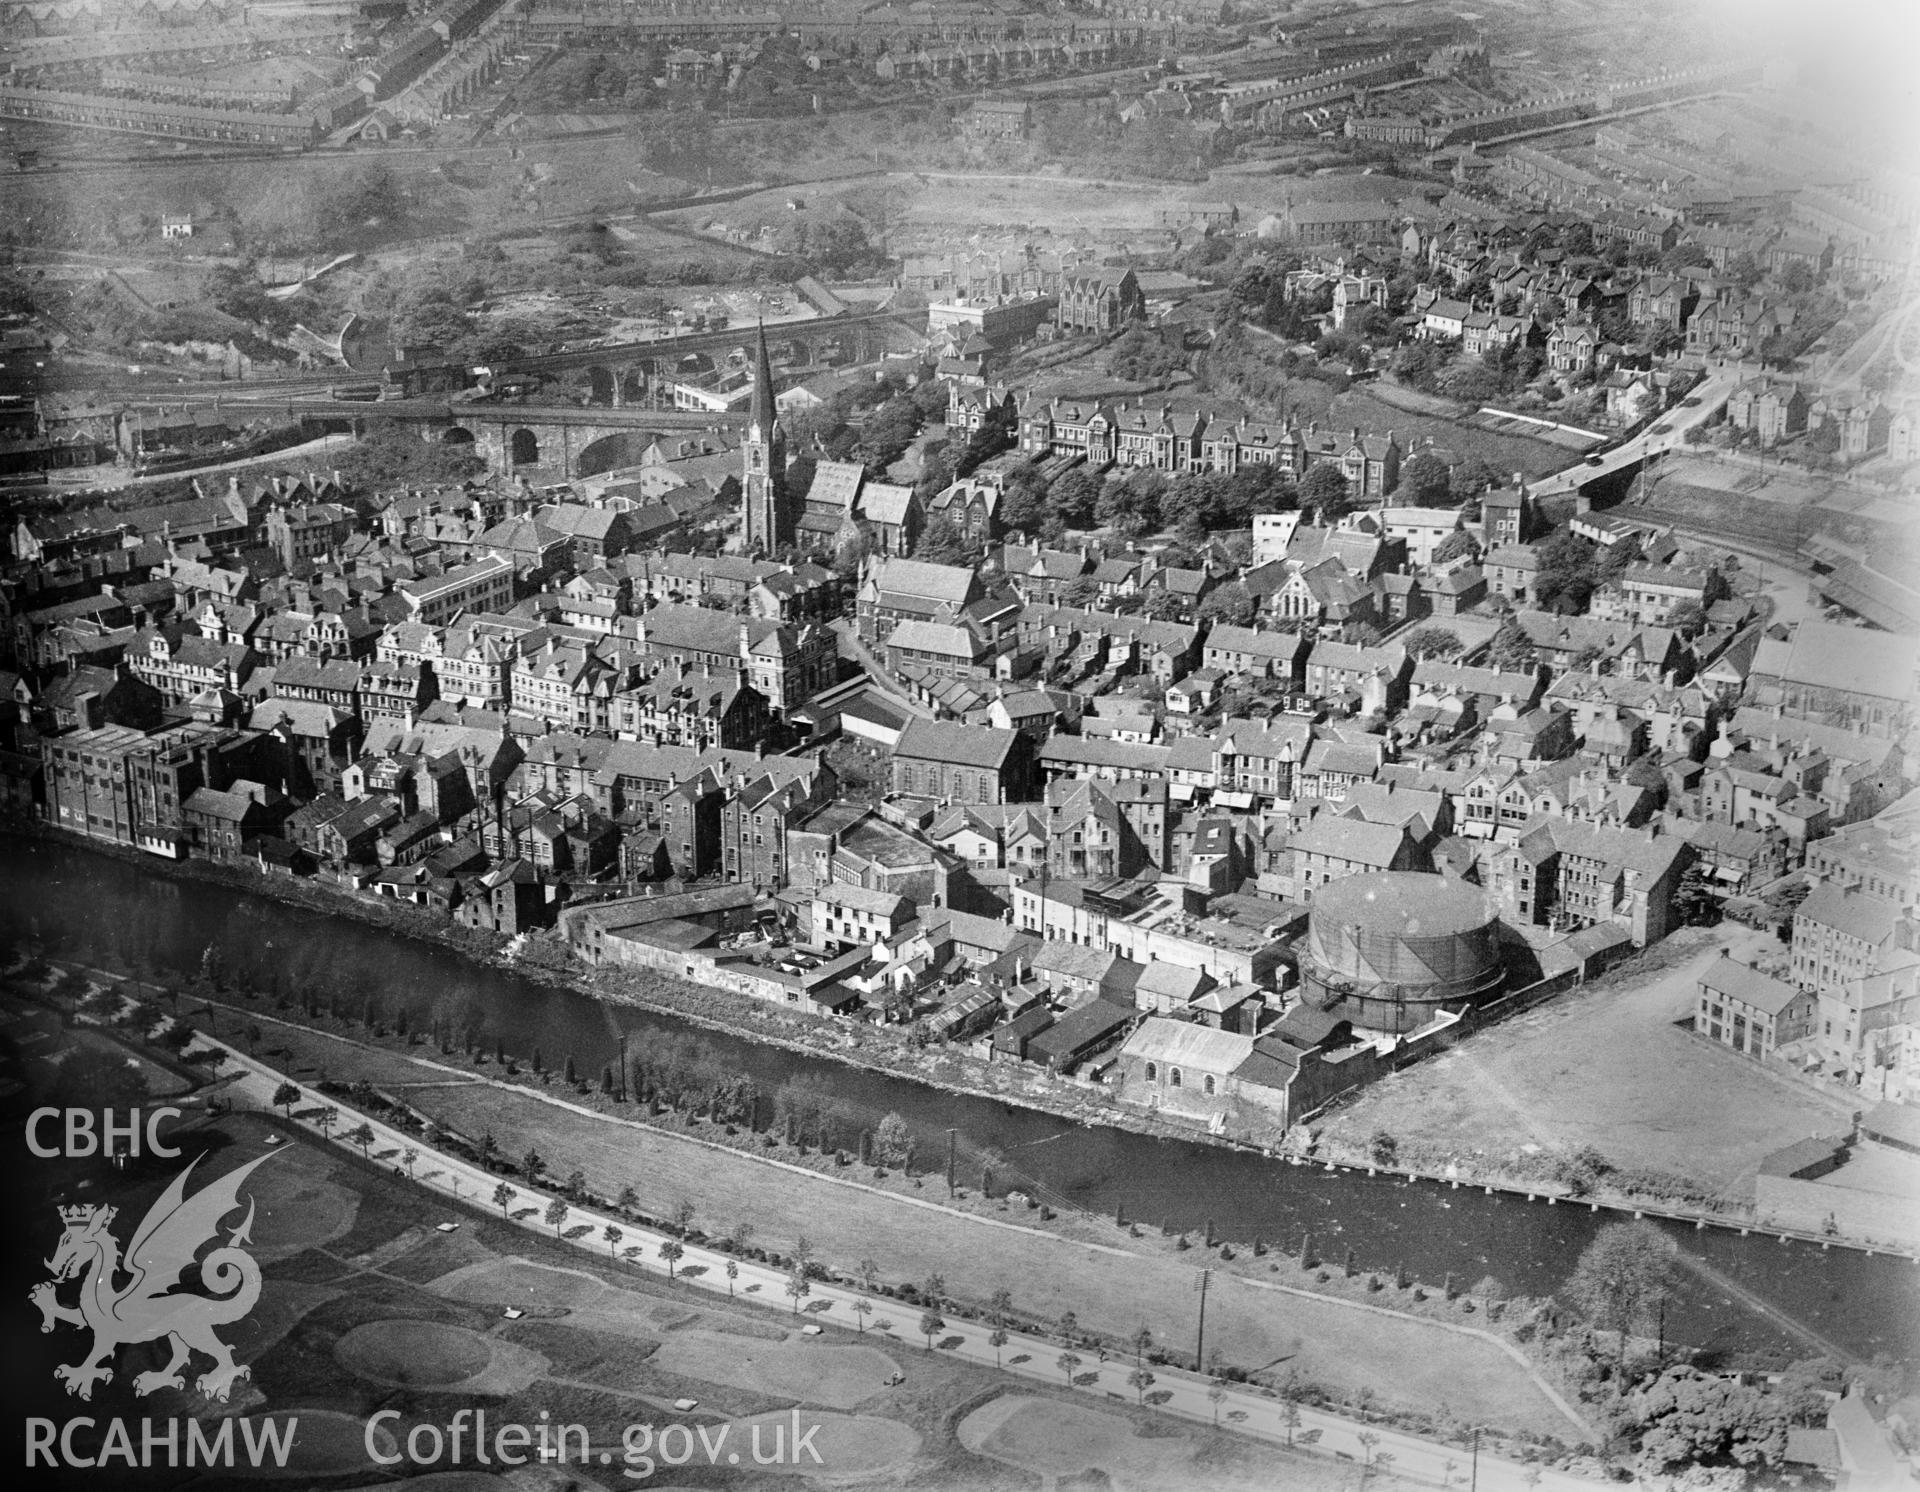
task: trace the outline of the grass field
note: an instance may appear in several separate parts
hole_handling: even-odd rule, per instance
[[[1048,1320],[1071,1308],[1086,1327],[1124,1338],[1145,1323],[1161,1341],[1181,1342],[1189,1334],[1193,1265],[1142,1240],[1128,1241],[1140,1252],[1120,1253],[1111,1246],[1125,1240],[1104,1220],[1061,1214],[1042,1235],[924,1204],[918,1191],[900,1197],[849,1188],[654,1129],[582,1116],[511,1089],[455,1081],[391,1052],[369,1052],[376,1082],[458,1133],[512,1136],[509,1150],[537,1149],[555,1176],[580,1168],[591,1190],[609,1196],[632,1184],[642,1213],[663,1217],[683,1198],[695,1202],[697,1225],[712,1233],[750,1225],[757,1244],[788,1253],[803,1232],[822,1259],[848,1270],[868,1256],[880,1263],[881,1279],[916,1280],[939,1271],[957,1296],[982,1301],[1003,1284],[1014,1291],[1017,1309]],[[1454,1333],[1418,1318],[1360,1312],[1336,1301],[1239,1287],[1219,1330],[1208,1335],[1228,1361],[1253,1369],[1292,1369],[1340,1394],[1392,1384],[1392,1398],[1431,1413],[1443,1404],[1491,1423],[1561,1434],[1566,1423],[1518,1363],[1490,1341]],[[549,1287],[523,1264],[484,1263],[435,1286],[466,1300],[521,1305],[534,1296],[580,1303],[593,1296],[590,1281]],[[311,1067],[324,1059],[335,1077],[353,1076],[354,1044],[276,1025],[266,1044]],[[635,1322],[632,1328],[651,1335],[659,1324]],[[1231,1270],[1261,1268],[1245,1258]]]
[[[804,1424],[820,1426],[812,1442],[818,1453],[818,1464],[798,1454],[787,1469],[801,1476],[842,1481],[857,1481],[901,1472],[913,1462],[923,1442],[920,1433],[894,1420],[870,1416],[829,1414],[804,1415]],[[771,1414],[733,1421],[733,1434],[745,1437],[750,1445],[756,1428],[764,1428],[770,1446],[773,1430],[791,1423],[787,1414]]]
[[[1785,469],[1760,471],[1748,466],[1693,455],[1670,463],[1666,476],[1651,487],[1637,507],[1645,507],[1649,516],[1722,529],[1794,552],[1815,536],[1828,536],[1898,554],[1909,562],[1920,556],[1920,523],[1900,500]]]
[[[1699,1178],[1733,1200],[1748,1200],[1763,1156],[1808,1134],[1845,1128],[1844,1106],[1769,1073],[1756,1063],[1675,1026],[1696,1002],[1698,973],[1731,941],[1737,958],[1760,944],[1762,935],[1734,927],[1705,933],[1682,934],[1698,951],[1651,976],[1624,970],[1491,1029],[1456,1049],[1395,1074],[1370,1089],[1324,1125],[1328,1136],[1361,1145],[1379,1129],[1461,1156],[1505,1157],[1524,1144],[1569,1151],[1589,1144],[1613,1159]]]
[[[770,1394],[839,1409],[853,1409],[876,1397],[899,1364],[879,1348],[827,1346],[812,1339],[787,1340],[776,1343],[746,1343],[713,1333],[690,1331],[674,1333],[651,1360],[660,1369],[710,1381],[757,1389]]]
[[[323,1247],[349,1234],[358,1220],[359,1194],[334,1179],[340,1168],[335,1158],[304,1147],[288,1147],[280,1151],[254,1175],[253,1193],[258,1201],[253,1236],[256,1257],[264,1263],[293,1256],[311,1248]]]
[[[1084,1484],[1129,1487],[1166,1486],[1222,1492],[1264,1492],[1274,1484],[1238,1453],[1239,1445],[1232,1437],[1200,1429],[1149,1434],[1118,1405],[1064,1401],[1007,1393],[967,1413],[956,1428],[960,1443],[977,1453],[1060,1485],[1084,1476]],[[1320,1462],[1288,1466],[1287,1492],[1309,1492],[1353,1486],[1358,1472]]]
[[[723,1230],[747,1222],[759,1243],[788,1252],[803,1231],[822,1258],[849,1267],[868,1256],[881,1263],[882,1278],[917,1279],[939,1271],[958,1296],[982,1300],[1002,1285],[1012,1289],[1019,1308],[1050,1319],[1071,1308],[1088,1327],[1125,1337],[1144,1322],[1160,1340],[1180,1341],[1190,1332],[1192,1268],[1174,1259],[1106,1251],[868,1192],[827,1188],[831,1183],[653,1131],[582,1118],[493,1088],[416,1089],[412,1099],[433,1116],[464,1130],[483,1123],[539,1150],[559,1174],[580,1166],[594,1189],[608,1193],[633,1184],[643,1210],[662,1215],[683,1197],[694,1199],[702,1225]],[[1436,1411],[1442,1403],[1482,1420],[1553,1433],[1565,1423],[1519,1365],[1490,1342],[1450,1333],[1414,1318],[1362,1313],[1335,1302],[1231,1286],[1233,1297],[1212,1340],[1229,1361],[1255,1369],[1290,1364],[1307,1378],[1349,1392],[1390,1383],[1389,1395],[1413,1407]]]
[[[189,1080],[160,1063],[128,1050],[126,1046],[109,1038],[88,1030],[74,1030],[68,1034],[74,1049],[104,1052],[138,1071],[146,1086],[146,1093],[153,1098],[171,1098],[187,1090],[191,1085]]]
[[[518,1392],[547,1371],[547,1361],[531,1349],[504,1342],[495,1343],[476,1331],[443,1323],[392,1319],[363,1324],[339,1338],[333,1349],[341,1365],[368,1381],[417,1390],[504,1394]]]
[[[1561,470],[1573,463],[1574,455],[1560,445],[1528,436],[1498,433],[1462,421],[1417,413],[1386,402],[1362,384],[1333,399],[1326,418],[1337,428],[1358,427],[1376,432],[1392,431],[1409,454],[1431,437],[1434,444],[1451,450],[1457,459],[1482,459],[1505,476],[1517,471],[1531,478]]]
[[[952,1421],[1001,1382],[991,1370],[939,1356],[913,1365],[911,1385],[885,1386],[893,1360],[847,1331],[803,1339],[782,1309],[716,1301],[623,1265],[602,1270],[574,1250],[456,1207],[464,1248],[448,1249],[447,1236],[421,1229],[421,1194],[391,1173],[305,1139],[272,1147],[273,1125],[243,1114],[198,1131],[209,1148],[209,1176],[269,1153],[301,1187],[318,1179],[356,1194],[350,1229],[340,1237],[266,1264],[266,1290],[254,1316],[227,1333],[251,1375],[236,1388],[230,1412],[299,1422],[289,1465],[266,1480],[370,1484],[376,1471],[364,1447],[366,1419],[378,1409],[399,1408],[403,1418],[378,1440],[383,1453],[406,1443],[413,1424],[444,1425],[455,1410],[483,1404],[494,1423],[534,1424],[544,1409],[558,1423],[586,1425],[594,1449],[616,1454],[631,1423],[720,1425],[748,1444],[754,1425],[820,1424],[812,1442],[825,1464],[788,1467],[786,1475],[883,1485],[962,1485],[980,1492],[1016,1485],[998,1464],[976,1458],[953,1439]],[[208,1406],[189,1392],[134,1399],[132,1377],[157,1361],[150,1348],[134,1348],[92,1405],[94,1413],[205,1415]],[[627,1485],[568,1468],[528,1471],[513,1480],[526,1492]],[[703,1487],[770,1486],[766,1469],[720,1464],[693,1478]],[[388,1272],[388,1263],[452,1266],[444,1280],[481,1285],[472,1292],[443,1290]],[[105,1190],[135,1214],[154,1185],[115,1177]],[[662,1340],[683,1342],[688,1361],[678,1366],[651,1362]],[[54,1410],[66,1401],[48,1370],[28,1374]],[[422,1480],[444,1492],[477,1492],[455,1475]],[[521,1321],[502,1320],[502,1292],[529,1314]],[[76,1345],[70,1334],[43,1349],[67,1361]],[[643,1322],[653,1327],[650,1338],[620,1328]],[[699,1399],[695,1413],[675,1409],[680,1398]]]
[[[1007,1395],[975,1411],[962,1420],[958,1432],[962,1443],[975,1451],[1052,1479],[1096,1470],[1122,1484],[1165,1484],[1189,1479],[1194,1446],[1188,1436],[1141,1437],[1126,1417],[1079,1405],[1061,1404],[1022,1395]]]
[[[257,1469],[243,1462],[231,1467],[215,1466],[209,1474],[222,1478],[239,1475],[280,1480],[296,1480],[355,1473],[372,1467],[367,1448],[368,1431],[364,1420],[356,1415],[307,1407],[297,1411],[275,1412],[273,1419],[297,1418],[293,1444],[284,1467],[265,1465]],[[384,1425],[373,1428],[373,1443],[382,1456],[391,1456],[397,1448],[394,1438]]]

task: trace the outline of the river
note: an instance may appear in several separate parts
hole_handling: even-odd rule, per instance
[[[1543,1295],[1560,1287],[1581,1249],[1610,1214],[1434,1185],[1292,1166],[1246,1152],[1072,1123],[1040,1113],[718,1033],[698,1032],[719,1060],[751,1075],[767,1093],[788,1080],[811,1075],[868,1126],[892,1110],[910,1121],[922,1155],[943,1156],[951,1126],[967,1156],[990,1148],[1007,1157],[1002,1181],[1093,1212],[1196,1231],[1211,1219],[1220,1236],[1293,1248],[1309,1230],[1322,1257],[1338,1260],[1350,1246],[1361,1269],[1405,1268],[1422,1280],[1470,1285],[1491,1274],[1512,1294]],[[587,1075],[616,1057],[619,1033],[629,1033],[629,1051],[696,1029],[670,1018],[616,1007],[476,962],[440,945],[159,871],[59,843],[7,839],[0,851],[0,936],[16,940],[59,932],[73,951],[142,956],[162,969],[194,969],[208,945],[219,946],[234,979],[271,989],[275,971],[393,1009],[404,1004],[422,1028],[431,1008],[456,1002],[511,1053],[525,1057],[536,1045],[555,1067],[569,1054]],[[1920,1264],[1721,1230],[1670,1229],[1686,1264],[1666,1325],[1670,1339],[1702,1348],[1812,1353],[1769,1316],[1777,1311],[1853,1354],[1909,1356],[1920,1337]]]

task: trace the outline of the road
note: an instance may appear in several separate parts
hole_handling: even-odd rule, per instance
[[[324,466],[330,457],[357,444],[350,435],[327,435],[262,454],[229,461],[142,475],[116,464],[58,469],[45,473],[48,486],[56,491],[114,491],[165,484],[206,476],[224,477],[257,468],[280,467],[299,460]]]
[[[1830,356],[1814,370],[1811,381],[1828,391],[1855,385],[1890,348],[1901,369],[1910,375],[1920,371],[1920,293],[1920,237],[1914,241],[1902,278],[1898,306],[1847,347]]]
[[[1757,373],[1757,369],[1741,364],[1713,367],[1687,397],[1688,402],[1662,416],[1647,428],[1616,447],[1543,478],[1528,487],[1535,498],[1574,491],[1588,483],[1621,470],[1654,455],[1684,447],[1686,431],[1706,423],[1722,408],[1737,385]]]
[[[1338,1460],[1372,1464],[1392,1474],[1442,1487],[1467,1483],[1469,1451],[1230,1386],[1216,1387],[1203,1376],[1162,1366],[1156,1369],[1152,1392],[1168,1396],[1155,1408],[1180,1419],[1222,1426],[1278,1446],[1290,1445]],[[422,1143],[418,1136],[397,1130],[334,1099],[303,1092],[299,1103],[316,1103],[337,1111],[331,1138],[310,1121],[295,1118],[331,1144],[364,1121],[375,1135],[374,1147],[415,1152],[414,1183],[474,1205],[488,1206],[501,1177]],[[946,1328],[941,1349],[980,1364],[1059,1387],[1064,1381],[1059,1341],[1012,1331],[999,1349],[989,1344],[986,1326],[970,1322]],[[870,1332],[900,1342],[908,1353],[924,1350],[915,1340],[920,1308],[817,1280],[805,1298],[805,1313],[816,1323],[831,1315],[835,1325],[858,1331],[871,1317]],[[691,1288],[758,1296],[774,1304],[787,1299],[785,1271],[688,1243],[677,1268],[680,1283]],[[1504,1492],[1591,1492],[1599,1481],[1524,1464],[1482,1451],[1477,1458],[1478,1485]],[[617,1227],[632,1259],[656,1258],[669,1235],[591,1208],[571,1207],[567,1231],[586,1226],[575,1245],[598,1256],[608,1227]],[[272,1095],[285,1075],[202,1032],[188,1051],[219,1048],[239,1074],[223,1091],[233,1101],[273,1113]],[[1099,1371],[1098,1402],[1127,1397],[1129,1365],[1124,1359],[1100,1361],[1088,1347],[1074,1373]],[[519,1224],[552,1241],[540,1219],[551,1197],[521,1185],[514,1199],[526,1213]],[[737,1278],[726,1277],[729,1262],[737,1268]]]
[[[917,717],[930,720],[935,718],[934,712],[907,694],[902,685],[889,671],[883,659],[873,652],[859,637],[851,619],[842,618],[829,623],[843,647],[863,668],[872,682],[887,695],[888,702]]]

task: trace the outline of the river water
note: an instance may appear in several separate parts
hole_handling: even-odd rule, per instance
[[[1309,1230],[1322,1257],[1338,1261],[1350,1246],[1361,1269],[1405,1267],[1419,1279],[1472,1284],[1491,1274],[1512,1294],[1543,1295],[1561,1287],[1578,1253],[1610,1214],[1443,1186],[1291,1166],[1245,1152],[1076,1124],[1043,1114],[717,1033],[699,1032],[719,1060],[755,1078],[765,1093],[800,1076],[819,1082],[865,1126],[892,1110],[910,1121],[922,1156],[943,1157],[950,1126],[967,1157],[989,1148],[1006,1157],[997,1185],[1020,1185],[1054,1202],[1193,1231],[1212,1221],[1221,1237],[1295,1248]],[[524,1057],[537,1045],[554,1067],[568,1054],[588,1076],[616,1057],[620,1032],[629,1033],[629,1053],[696,1029],[667,1017],[620,1009],[474,962],[436,944],[156,871],[62,844],[0,840],[0,935],[15,940],[59,931],[74,952],[139,953],[163,969],[195,968],[208,945],[219,947],[234,978],[258,987],[316,984],[359,1004],[374,996],[389,1010],[404,1004],[422,1029],[431,1010],[457,1006],[511,1053]],[[1699,1347],[1812,1355],[1815,1349],[1782,1327],[1783,1316],[1852,1354],[1911,1356],[1920,1338],[1920,1264],[1721,1230],[1671,1229],[1686,1267],[1666,1324],[1670,1339]]]

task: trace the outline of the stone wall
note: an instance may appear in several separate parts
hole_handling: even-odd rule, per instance
[[[1843,1184],[1845,1167],[1825,1179],[1812,1181],[1761,1174],[1756,1181],[1756,1215],[1758,1222],[1814,1233],[1826,1232],[1830,1221],[1836,1234],[1854,1240],[1920,1247],[1920,1211],[1911,1197],[1859,1189]]]

